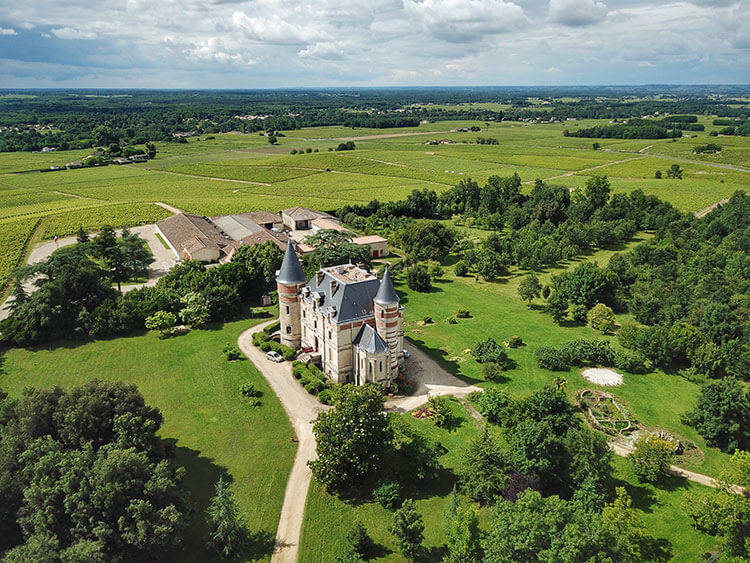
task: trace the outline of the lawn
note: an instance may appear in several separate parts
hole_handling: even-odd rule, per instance
[[[376,561],[403,561],[388,530],[393,514],[371,500],[346,501],[329,494],[313,480],[308,496],[301,540],[300,562],[331,561],[345,549],[347,533],[356,520],[362,522],[375,544]],[[705,552],[715,548],[714,538],[693,529],[688,518],[679,507],[685,493],[702,487],[680,478],[671,478],[656,486],[639,483],[625,459],[616,457],[613,464],[615,481],[612,485],[626,487],[649,530],[650,534],[666,546],[674,561],[699,561]],[[443,530],[443,511],[455,477],[453,471],[459,467],[462,454],[470,442],[481,430],[459,402],[451,399],[452,413],[461,424],[449,430],[437,428],[430,420],[417,420],[408,414],[397,415],[400,421],[434,441],[438,441],[448,450],[439,460],[446,470],[444,477],[409,495],[416,498],[416,506],[423,518],[425,526],[425,544],[430,560],[438,560],[442,554],[440,548],[445,542]],[[490,509],[481,509],[480,514],[480,525],[486,529]]]
[[[587,326],[567,322],[559,327],[542,309],[543,301],[537,298],[530,307],[518,297],[516,291],[523,272],[512,271],[510,276],[491,283],[471,276],[458,278],[449,271],[443,280],[436,282],[431,293],[420,293],[408,289],[403,276],[397,277],[395,282],[405,309],[405,337],[426,351],[450,372],[467,381],[482,386],[497,385],[515,396],[528,395],[562,374],[568,380],[567,392],[571,396],[582,389],[598,387],[583,379],[575,367],[564,373],[547,371],[537,366],[534,353],[540,346],[557,345],[579,338],[597,338],[610,340],[614,348],[619,347],[615,337],[602,335]],[[680,377],[657,371],[644,375],[625,374],[625,385],[608,390],[627,403],[638,421],[647,428],[665,428],[696,443],[705,456],[679,460],[679,464],[696,471],[716,476],[729,457],[715,448],[709,448],[695,430],[681,422],[681,414],[693,408],[700,390],[698,385]],[[505,372],[502,381],[497,384],[484,382],[481,375],[481,366],[471,355],[470,350],[477,342],[491,336],[500,343],[515,335],[520,336],[527,345],[507,352],[515,367]],[[600,250],[580,259],[597,261],[603,268],[614,250]],[[472,318],[460,319],[456,325],[446,322],[460,309],[469,309]],[[539,276],[542,283],[547,283],[555,270],[549,269]],[[425,325],[422,320],[429,315],[434,322]],[[619,250],[628,248],[639,241],[633,241]],[[574,267],[577,260],[567,266]]]
[[[205,549],[204,512],[219,476],[229,478],[251,531],[263,539],[258,549],[258,558],[269,560],[287,480],[296,449],[290,438],[293,430],[277,398],[255,367],[248,361],[227,362],[221,350],[227,342],[235,342],[239,333],[258,321],[243,320],[188,333],[183,336],[161,339],[153,332],[84,344],[58,342],[49,347],[7,350],[0,358],[0,387],[13,396],[19,396],[26,387],[48,387],[54,385],[70,388],[92,379],[119,380],[136,384],[148,403],[160,409],[165,419],[159,435],[175,444],[178,462],[187,468],[187,483],[196,511],[182,548],[173,558],[182,561],[204,561],[214,559]],[[242,382],[250,382],[263,392],[261,407],[250,407],[239,395],[238,388]]]

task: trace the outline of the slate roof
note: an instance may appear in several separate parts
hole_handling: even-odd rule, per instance
[[[326,312],[334,313],[332,319],[334,323],[341,324],[368,317],[373,315],[373,300],[379,288],[380,283],[377,278],[361,270],[364,279],[348,282],[342,281],[343,277],[337,274],[337,269],[360,269],[355,266],[347,265],[322,269],[322,279],[318,282],[318,275],[313,276],[306,286],[310,291],[303,297],[309,302],[312,298],[312,294],[318,293],[321,297],[320,307]],[[331,282],[335,284],[333,290]]]
[[[322,217],[326,217],[325,214],[302,207],[295,207],[291,208],[285,209],[281,212],[296,221],[313,220]]]
[[[380,282],[378,291],[374,298],[374,302],[380,305],[394,305],[399,304],[400,300],[396,292],[388,269],[386,269],[382,281]]]
[[[388,349],[388,345],[372,326],[368,324],[363,324],[352,343],[359,348],[371,354],[379,354],[384,352]]]
[[[276,282],[283,284],[297,284],[306,282],[307,278],[301,266],[290,240],[287,245],[284,257],[280,269],[277,273],[276,278]]]

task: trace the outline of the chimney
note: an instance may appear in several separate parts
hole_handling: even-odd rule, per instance
[[[335,295],[336,292],[338,288],[338,284],[335,280],[331,280],[330,285],[330,290],[331,296]]]
[[[322,269],[316,272],[317,282],[317,283],[319,286],[322,282],[324,277],[324,273]]]

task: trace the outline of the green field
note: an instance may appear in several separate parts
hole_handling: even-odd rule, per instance
[[[608,120],[585,120],[550,124],[511,122],[452,121],[428,123],[415,127],[387,129],[349,128],[340,126],[318,127],[289,131],[272,147],[262,135],[230,133],[190,138],[188,143],[157,143],[157,158],[144,164],[22,174],[16,172],[59,166],[85,156],[89,151],[63,151],[47,153],[0,153],[0,230],[7,220],[40,220],[39,238],[72,234],[81,226],[94,231],[106,223],[134,225],[159,220],[167,213],[153,203],[160,201],[190,212],[211,215],[266,209],[275,211],[298,205],[329,211],[345,204],[404,198],[412,189],[429,188],[440,192],[469,177],[483,183],[491,175],[509,176],[517,172],[528,185],[538,178],[577,189],[592,175],[608,175],[614,192],[642,189],[688,211],[696,211],[747,187],[750,164],[750,139],[743,137],[709,137],[711,118],[700,116],[707,129],[678,140],[630,140],[563,137],[563,130],[602,124]],[[666,170],[676,158],[685,171],[683,180],[654,179],[655,170]],[[693,155],[693,146],[711,141],[725,148],[716,155]],[[356,151],[329,152],[345,139],[355,139]],[[0,280],[6,278],[14,262],[6,258],[0,265]],[[477,136],[497,137],[499,145],[476,145]],[[454,131],[474,124],[483,130],[478,133]],[[0,249],[7,256],[20,256],[4,242]],[[0,232],[0,242],[14,238],[13,231]],[[451,144],[427,145],[428,140],[449,140]],[[291,155],[290,150],[304,151],[309,148],[320,152]],[[600,143],[601,150],[592,150],[593,140]]]
[[[84,344],[60,342],[45,348],[6,350],[0,358],[0,387],[12,396],[18,396],[29,386],[41,388],[55,385],[70,388],[95,378],[135,383],[149,404],[160,409],[165,419],[159,435],[175,444],[178,463],[185,465],[187,483],[196,512],[182,549],[173,560],[188,561],[213,560],[213,555],[205,552],[204,512],[219,476],[228,477],[252,532],[263,538],[257,552],[258,559],[269,560],[287,480],[296,448],[290,440],[293,430],[277,398],[255,367],[248,361],[227,362],[222,352],[225,342],[235,342],[239,333],[258,321],[243,320],[162,340],[155,332]],[[261,407],[251,407],[241,399],[238,389],[242,382],[250,382],[263,392]]]
[[[355,520],[361,521],[376,544],[377,561],[404,561],[387,530],[393,514],[373,501],[345,501],[330,495],[313,480],[308,496],[301,540],[300,563],[330,561],[345,550],[347,533]],[[614,486],[624,486],[633,500],[634,507],[638,509],[651,534],[658,540],[666,541],[673,561],[684,562],[700,561],[705,552],[715,548],[715,538],[694,530],[687,516],[679,509],[684,493],[702,487],[680,478],[670,478],[660,487],[639,483],[624,458],[614,458]],[[432,422],[416,419],[407,414],[398,416],[403,422],[433,441],[438,441],[448,450],[439,460],[447,470],[444,476],[420,491],[416,496],[416,505],[423,518],[425,526],[425,546],[429,554],[429,560],[438,560],[441,555],[439,549],[445,542],[443,530],[443,512],[447,498],[455,481],[454,470],[459,466],[462,454],[471,440],[478,435],[479,430],[475,422],[457,401],[450,401],[453,414],[461,423],[456,428],[449,430],[437,428]],[[480,524],[487,524],[488,508],[480,511]]]

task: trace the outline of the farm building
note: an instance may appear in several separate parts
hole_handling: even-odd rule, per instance
[[[321,269],[308,281],[290,241],[287,247],[284,259],[276,277],[280,309],[280,343],[295,348],[301,348],[312,360],[317,362],[332,381],[339,383],[353,382],[358,385],[368,381],[377,381],[388,387],[397,375],[403,359],[403,310],[387,269],[381,281],[372,273],[352,264],[341,265]]]
[[[314,220],[323,218],[332,219],[330,215],[316,211],[301,207],[295,207],[281,210],[281,215],[282,221],[285,227],[293,231],[298,230],[307,230],[311,229],[311,224]]]

